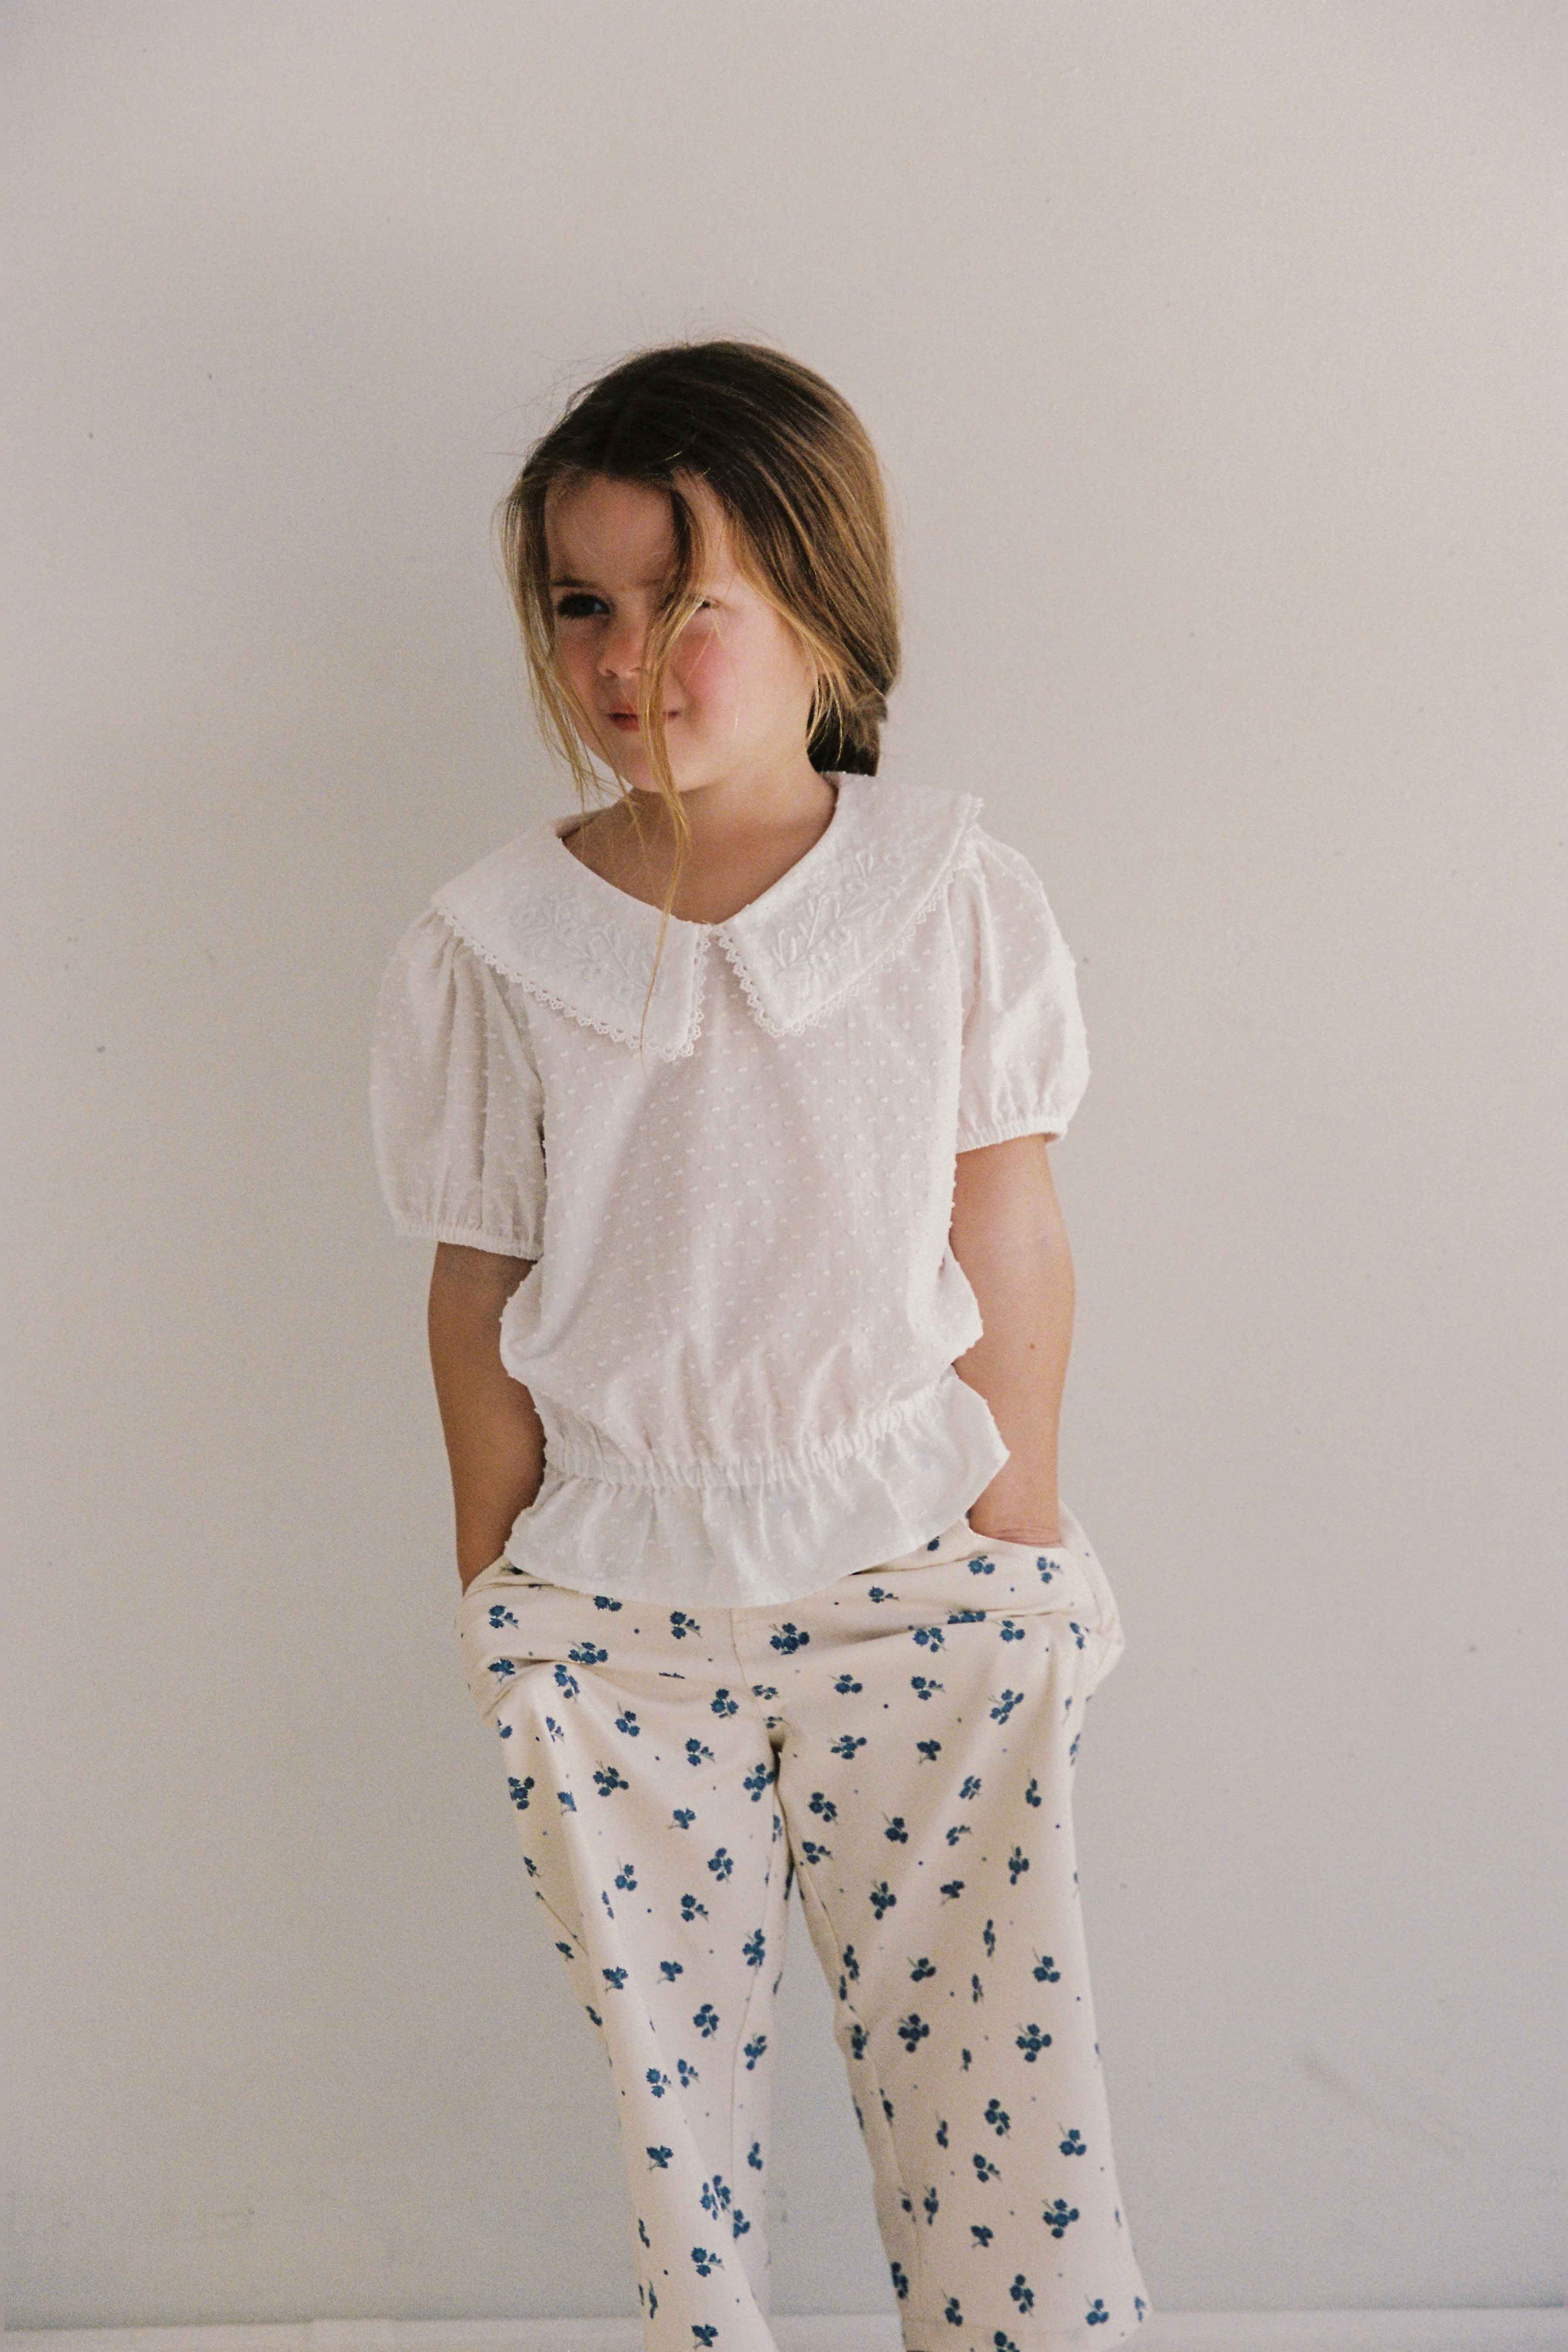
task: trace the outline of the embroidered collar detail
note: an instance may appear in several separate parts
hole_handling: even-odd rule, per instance
[[[826,1013],[857,982],[891,955],[905,933],[940,897],[984,800],[980,795],[844,773],[831,822],[808,852],[763,894],[723,924],[700,924],[669,917],[650,999],[661,913],[585,867],[561,838],[578,822],[576,814],[540,820],[436,891],[432,903],[470,950],[529,992],[600,1033],[670,1060],[690,1055],[700,1031],[706,958],[711,942],[727,955],[757,1024],[773,1036],[794,1035]]]

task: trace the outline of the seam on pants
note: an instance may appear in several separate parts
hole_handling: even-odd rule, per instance
[[[778,1796],[778,1781],[765,1712],[752,1690],[749,1672],[735,1639],[733,1610],[724,1612],[726,1630],[741,1680],[761,1725],[764,1755],[772,1769],[769,1787],[773,1812],[771,1816],[768,1863],[762,1895],[763,1916],[765,1921],[779,1846],[788,1851],[787,1821],[784,1825],[784,1835],[775,1838],[771,1828],[773,1816],[784,1818]],[[750,2021],[763,1988],[776,1969],[769,1963],[759,1969],[743,2010],[740,2037],[732,2062],[730,2103],[731,2187],[736,2191],[743,2177],[741,2168],[743,2160],[736,2138],[738,2116],[738,2079],[750,2031]],[[787,1935],[787,1902],[782,1933]],[[764,2193],[770,2174],[763,2170]]]

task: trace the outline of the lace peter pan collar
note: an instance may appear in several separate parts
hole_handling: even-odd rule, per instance
[[[645,1050],[667,1060],[689,1055],[700,1033],[705,959],[715,942],[731,962],[758,1025],[774,1037],[796,1034],[830,1009],[856,982],[890,956],[909,928],[936,901],[984,802],[983,796],[844,773],[831,822],[809,851],[763,894],[722,924],[698,924],[669,917],[652,998],[648,1000],[661,913],[585,867],[561,838],[579,821],[576,814],[538,821],[437,890],[431,902],[460,939],[487,963],[529,992],[600,1033],[636,1047],[647,999]]]

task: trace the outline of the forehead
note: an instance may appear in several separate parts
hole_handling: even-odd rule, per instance
[[[670,500],[662,488],[595,475],[563,485],[546,502],[545,530],[552,573],[605,581],[613,577],[652,589],[668,575],[676,555]],[[707,569],[731,568],[734,560],[727,514],[707,484],[688,476],[680,480],[680,488],[694,514]]]

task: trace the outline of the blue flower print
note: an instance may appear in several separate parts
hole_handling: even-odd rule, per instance
[[[518,1626],[518,1621],[515,1615],[505,1603],[497,1601],[491,1604],[487,1612],[488,1622],[491,1627],[498,1630],[506,1625]]]
[[[1010,2117],[998,2098],[993,2095],[984,2112],[984,2121],[991,2125],[999,2137],[1006,2134],[1010,2127]]]
[[[946,1882],[939,1888],[939,1892],[944,1900],[954,1900],[963,1893],[965,1882],[961,1879]]]
[[[747,2155],[747,2164],[758,2171],[763,2169],[764,2162],[760,2141],[753,2138]]]
[[[1005,1642],[1023,1641],[1026,1637],[1026,1628],[1005,1617],[998,1629],[1001,1639]]]
[[[574,1812],[576,1809],[574,1797],[570,1790],[559,1790],[557,1792],[558,1802],[563,1810]]]
[[[694,1809],[678,1809],[672,1815],[672,1819],[676,1825],[683,1829],[689,1828],[697,1818]]]
[[[942,1649],[945,1644],[945,1632],[934,1625],[922,1625],[913,1630],[911,1638],[916,1645],[926,1647],[933,1651]]]
[[[1053,2205],[1048,2205],[1043,2210],[1042,2218],[1053,2236],[1059,2240],[1064,2236],[1070,2223],[1079,2219],[1079,2208],[1069,2206],[1065,2199],[1058,2198]]]
[[[1079,2129],[1073,2126],[1059,2145],[1061,2154],[1071,2156],[1082,2156],[1087,2154],[1087,2147]]]
[[[1090,2326],[1109,2323],[1110,2315],[1101,2297],[1096,2297],[1085,2315],[1085,2326]]]
[[[612,1989],[620,1990],[625,1988],[627,1972],[625,1967],[611,1967],[602,1969],[601,1973],[608,1986]]]
[[[1026,2314],[1033,2308],[1035,2298],[1034,2291],[1028,2284],[1024,2275],[1021,2272],[1015,2278],[1009,2289],[1010,2296],[1018,2304],[1020,2310]]]
[[[611,1795],[616,1790],[626,1790],[630,1788],[630,1783],[613,1765],[598,1767],[592,1776],[601,1797]]]
[[[971,1995],[972,2004],[977,2004],[984,2000],[984,1988],[979,1975],[976,1971],[971,1975]]]
[[[995,1563],[983,1553],[971,1558],[968,1563],[971,1573],[974,1575],[990,1575],[995,1573]]]
[[[922,1675],[917,1675],[910,1678],[910,1687],[921,1700],[929,1701],[932,1696],[945,1689],[945,1685]]]
[[[915,1742],[916,1751],[922,1760],[934,1762],[942,1752],[942,1742],[936,1738],[931,1738]]]
[[[868,1744],[867,1736],[845,1733],[837,1740],[830,1744],[830,1753],[851,1761],[857,1750]]]
[[[509,1776],[508,1785],[512,1803],[520,1811],[528,1810],[531,1792],[535,1785],[533,1777],[531,1775],[521,1780],[514,1776]]]
[[[646,2076],[653,2096],[657,2098],[663,2096],[669,2087],[669,2078],[657,2067],[651,2067],[647,2070]]]
[[[700,1903],[693,1894],[686,1893],[680,1897],[680,1911],[683,1921],[689,1923],[698,1916],[705,1917],[709,1916],[705,1906]]]
[[[988,1916],[984,1926],[982,1932],[982,1938],[988,1958],[994,1958],[995,1949],[994,1921]]]
[[[615,1728],[626,1737],[640,1737],[641,1727],[636,1719],[635,1710],[627,1706],[616,1719]]]
[[[1001,2177],[999,2168],[982,2152],[977,2151],[973,2154],[972,2160],[978,2181],[983,2184],[988,2179]]]
[[[983,1786],[983,1781],[980,1776],[971,1774],[966,1777],[961,1786],[959,1795],[961,1801],[968,1801],[979,1794]]]
[[[574,1662],[585,1665],[593,1665],[607,1662],[609,1654],[605,1649],[586,1639],[569,1650],[568,1654]]]
[[[763,1964],[765,1950],[765,1939],[764,1931],[760,1925],[742,1946],[742,1955],[749,1967],[757,1968]]]
[[[792,1654],[809,1643],[811,1635],[792,1622],[787,1622],[771,1636],[771,1646],[786,1654]]]
[[[734,1699],[726,1688],[718,1689],[710,1703],[710,1711],[721,1717],[734,1717],[739,1711],[739,1702]]]
[[[1072,1634],[1077,1647],[1081,1651],[1085,1645],[1085,1637],[1084,1629],[1074,1621],[1068,1620],[1068,1628]]]
[[[933,2222],[940,2207],[938,2193],[934,2186],[930,2186],[922,2201],[922,2208],[925,2211],[928,2227]]]
[[[712,1751],[699,1739],[694,1737],[688,1738],[685,1744],[685,1758],[688,1764],[695,1768],[712,1760]]]
[[[666,1982],[673,1982],[678,1976],[684,1972],[683,1966],[679,1961],[667,1958],[659,1962],[659,1972]]]
[[[683,1610],[678,1609],[669,1613],[669,1622],[672,1637],[678,1640],[684,1639],[690,1635],[700,1636],[701,1625]]]
[[[718,2030],[721,2021],[719,2014],[710,2002],[707,2002],[691,2017],[691,2021],[704,2038],[710,2038]]]
[[[1037,1777],[1032,1775],[1024,1790],[1024,1801],[1032,1807],[1038,1808],[1043,1801],[1038,1784]]]
[[[699,2274],[705,2277],[710,2274],[711,2271],[721,2266],[721,2256],[700,2246],[691,2248],[691,2260]]]
[[[841,1958],[845,1971],[852,1980],[858,1980],[860,1975],[860,1966],[853,1944],[846,1944],[842,1948]]]
[[[934,1964],[928,1956],[922,1955],[914,1961],[910,1970],[910,1982],[920,1982],[936,1975],[937,1971]]]
[[[864,1685],[856,1679],[847,1671],[837,1677],[832,1686],[837,1695],[847,1696],[863,1692]]]
[[[879,1921],[887,1911],[897,1905],[897,1896],[889,1886],[885,1879],[869,1890],[868,1900]]]
[[[814,1790],[809,1799],[809,1809],[813,1815],[830,1822],[837,1818],[837,1809],[836,1804],[828,1799],[819,1790]]]
[[[489,1662],[488,1672],[500,1682],[503,1682],[517,1673],[517,1667],[513,1661],[507,1658],[499,1658]]]
[[[1016,2038],[1016,2045],[1023,2051],[1027,2063],[1035,2063],[1042,2051],[1051,2045],[1052,2038],[1037,2024],[1029,2022]]]
[[[909,1832],[902,1815],[893,1816],[882,1833],[888,1841],[895,1843],[909,1843]]]
[[[629,1862],[622,1862],[614,1881],[615,1886],[625,1892],[635,1890],[637,1885],[634,1865]]]
[[[746,2071],[753,2071],[767,2049],[767,2038],[765,2034],[759,2034],[742,2046],[746,2065]]]
[[[1005,1687],[999,1696],[996,1706],[990,1711],[994,1719],[1001,1723],[1006,1723],[1013,1710],[1022,1702],[1025,1694]]]
[[[553,1668],[553,1678],[564,1696],[574,1699],[579,1696],[580,1686],[564,1664],[557,1661]]]
[[[949,1612],[945,1622],[950,1625],[969,1622],[984,1622],[985,1612],[977,1608],[962,1608]]]
[[[921,2040],[929,2036],[931,2026],[916,2013],[912,2011],[910,2016],[900,2021],[898,2027],[899,2037],[904,2043],[908,2051],[912,2053]]]
[[[1050,1955],[1038,1956],[1031,1973],[1040,1981],[1056,1982],[1059,1980],[1060,1972],[1057,1968]]]
[[[772,1785],[772,1775],[765,1765],[759,1763],[743,1778],[741,1785],[748,1791],[753,1803],[759,1802],[765,1790]]]
[[[1015,1844],[1006,1864],[1012,1883],[1016,1885],[1020,1875],[1030,1868],[1029,1859],[1023,1855],[1021,1848]]]
[[[653,2168],[659,2169],[667,2168],[673,2157],[673,2150],[667,2146],[650,2147],[646,2148],[646,2153]]]
[[[805,1840],[802,1842],[801,1851],[802,1858],[813,1867],[824,1860],[831,1857],[832,1849],[812,1840]]]
[[[733,1862],[725,1847],[720,1846],[709,1859],[707,1867],[717,1878],[723,1879],[731,1875],[733,1869]]]
[[[966,1823],[951,1824],[944,1833],[945,1841],[950,1847],[955,1846],[962,1836],[973,1834],[973,1825]]]

